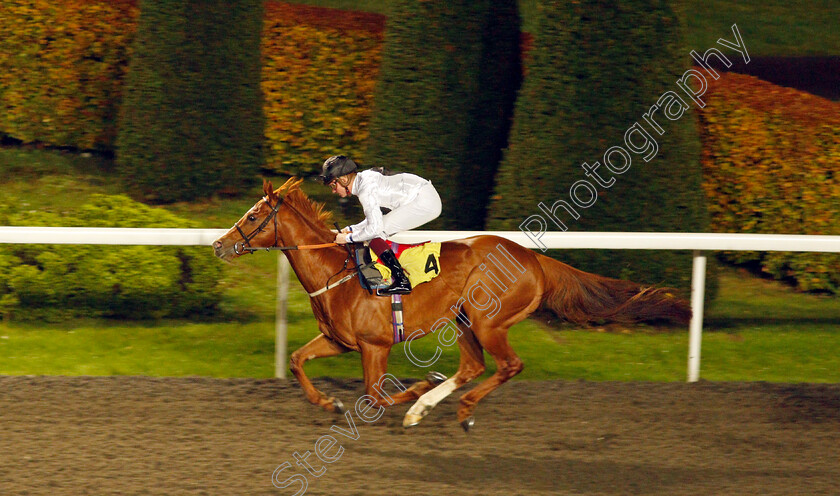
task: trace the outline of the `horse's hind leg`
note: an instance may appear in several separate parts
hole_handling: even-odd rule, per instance
[[[407,388],[395,377],[387,372],[387,364],[390,348],[384,346],[364,344],[360,344],[366,393],[374,399],[372,407],[390,406],[415,400],[435,386],[438,382],[433,382],[428,379],[420,381]],[[386,388],[392,391],[392,393],[386,392]]]
[[[332,340],[322,333],[317,336],[290,356],[290,369],[297,379],[303,389],[308,400],[312,403],[320,406],[326,410],[332,412],[343,413],[344,407],[340,401],[332,397],[328,397],[314,386],[304,372],[303,365],[307,360],[338,355],[351,350]]]
[[[480,343],[496,361],[497,371],[491,376],[479,384],[473,389],[461,397],[458,413],[458,420],[467,431],[472,424],[472,414],[478,402],[484,397],[516,375],[523,369],[523,363],[509,344],[507,337],[507,328],[485,328],[482,333],[477,335]]]
[[[469,328],[464,326],[459,321],[458,325],[461,331],[458,341],[460,352],[460,361],[459,368],[455,375],[419,398],[419,399],[406,414],[403,423],[403,427],[411,427],[416,425],[441,401],[454,391],[463,385],[481,375],[485,371],[484,358],[482,348],[475,336]]]

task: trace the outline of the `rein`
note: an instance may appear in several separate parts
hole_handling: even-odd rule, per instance
[[[263,251],[281,250],[279,251],[298,250],[319,249],[337,246],[337,243],[332,242],[330,243],[319,244],[311,245],[303,245],[281,246],[264,247],[258,248],[248,246],[240,248],[244,251],[252,252],[265,250]]]

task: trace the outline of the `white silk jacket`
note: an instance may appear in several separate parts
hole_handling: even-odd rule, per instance
[[[374,238],[394,233],[384,233],[383,215],[379,207],[384,207],[393,211],[412,202],[416,199],[421,188],[431,182],[411,173],[403,173],[387,176],[373,170],[365,170],[358,172],[351,187],[351,193],[359,198],[366,218],[357,224],[350,226],[352,231],[352,241],[357,242],[366,241]]]

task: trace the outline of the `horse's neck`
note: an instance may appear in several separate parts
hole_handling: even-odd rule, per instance
[[[338,281],[347,256],[336,251],[336,248],[287,251],[286,254],[292,269],[306,291],[312,293],[324,287],[328,282],[333,283]]]
[[[347,256],[343,248],[330,247],[332,248],[295,250],[285,252],[292,268],[305,290],[311,293],[325,286],[328,281],[335,282],[339,279],[334,276],[341,271]],[[296,212],[284,226],[282,240],[284,245],[310,245],[328,243],[334,241],[334,234],[328,229],[318,226],[317,222],[304,220],[300,213]]]

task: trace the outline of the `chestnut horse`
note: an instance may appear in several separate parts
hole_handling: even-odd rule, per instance
[[[351,274],[347,248],[331,244],[336,234],[327,224],[329,213],[307,197],[299,187],[302,180],[293,178],[275,191],[270,182],[264,183],[264,196],[224,235],[213,243],[215,254],[226,262],[250,249],[290,245],[328,245],[284,252],[304,289],[311,294],[330,287],[309,299],[321,333],[290,356],[290,367],[310,402],[335,413],[344,411],[340,402],[316,389],[305,374],[302,366],[308,360],[356,351],[361,353],[368,409],[418,400],[405,417],[404,426],[414,425],[440,401],[460,386],[484,374],[484,349],[496,360],[496,372],[461,397],[457,417],[466,430],[472,425],[472,415],[478,401],[523,370],[523,363],[508,342],[508,328],[543,306],[569,322],[584,323],[606,320],[626,323],[653,320],[687,323],[691,314],[688,303],[673,296],[667,288],[649,288],[630,282],[586,273],[500,237],[485,235],[442,243],[439,260],[440,275],[403,296],[404,322],[412,340],[441,328],[441,317],[450,324],[460,350],[460,365],[454,376],[440,384],[428,378],[394,395],[383,394],[382,387],[386,372],[388,357],[394,342],[390,298],[373,296],[354,281],[336,285],[342,275]]]

